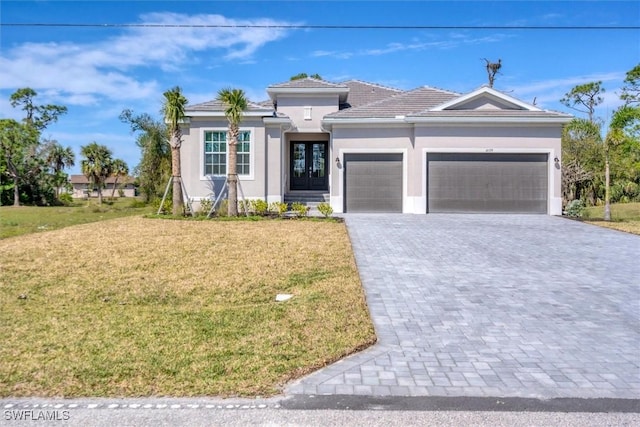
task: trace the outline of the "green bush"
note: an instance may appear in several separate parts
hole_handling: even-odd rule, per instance
[[[65,206],[69,206],[73,204],[73,199],[70,193],[61,193],[58,198],[59,202]]]
[[[129,204],[129,207],[132,208],[142,208],[147,206],[147,204],[144,200],[136,199],[132,199]],[[159,201],[156,206],[156,210],[159,203]]]
[[[199,209],[197,213],[199,215],[206,216],[209,212],[211,209],[213,202],[210,198],[200,199],[200,205]]]
[[[288,206],[286,203],[282,202],[273,202],[269,204],[269,211],[279,216],[283,216],[286,211],[288,210]]]
[[[163,199],[157,198],[152,203],[152,207],[153,205],[154,212],[158,212],[159,208],[160,210],[160,214],[168,214],[168,215],[172,214],[172,210],[173,206],[172,201],[170,198],[165,199],[165,200],[161,208],[160,209],[160,204],[162,200]]]
[[[309,207],[299,202],[293,202],[291,206],[292,211],[294,211],[298,217],[306,217],[308,213],[309,209]]]
[[[585,205],[583,201],[581,200],[571,200],[573,201],[569,202],[566,208],[565,212],[567,216],[571,217],[580,218],[582,217],[584,213]]]
[[[317,207],[319,212],[326,218],[332,215],[333,211],[333,210],[330,204],[325,202],[321,202],[323,203],[319,203]]]
[[[264,216],[267,214],[269,206],[267,202],[265,200],[261,199],[254,199],[250,201],[251,209],[249,210],[257,215]]]
[[[228,215],[228,200],[226,199],[222,199],[224,200],[221,200],[217,207],[215,211],[215,215],[219,217],[227,217]]]

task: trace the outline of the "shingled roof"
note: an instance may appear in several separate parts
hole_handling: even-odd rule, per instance
[[[301,79],[291,80],[277,84],[269,85],[268,88],[287,89],[319,89],[323,88],[330,89],[334,88],[337,89],[344,89],[348,87],[343,84],[337,83],[333,83],[323,80],[308,77]]]
[[[206,102],[192,105],[188,105],[185,109],[185,112],[190,111],[215,111],[217,112],[226,110],[223,103],[217,100],[212,100]],[[248,106],[247,111],[254,111],[256,112],[263,111],[268,114],[273,112],[273,108],[256,103],[252,102],[248,102]]]
[[[393,96],[385,98],[381,100],[356,107],[346,109],[330,114],[325,117],[329,118],[393,118],[397,116],[405,116],[413,113],[417,113],[434,107],[456,98],[459,94],[425,86],[406,92],[401,92]]]
[[[340,105],[340,110],[344,109],[357,107],[379,101],[404,92],[403,90],[383,86],[376,84],[355,80],[350,80],[342,83],[349,88],[349,94],[346,102]]]

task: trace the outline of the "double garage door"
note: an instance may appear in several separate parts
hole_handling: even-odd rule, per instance
[[[548,154],[472,153],[428,153],[427,158],[427,212],[436,213],[462,212],[475,213],[547,213],[548,183]],[[344,200],[345,212],[402,212],[403,200],[403,158],[401,153],[349,153],[344,155]]]
[[[548,154],[464,153],[428,153],[427,158],[427,198],[428,202],[427,211],[432,213],[447,212],[542,213],[547,213],[548,183]]]

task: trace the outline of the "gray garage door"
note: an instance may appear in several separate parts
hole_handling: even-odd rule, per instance
[[[344,166],[345,212],[402,212],[402,153],[381,153],[361,154],[352,153],[344,155]]]
[[[548,175],[548,154],[461,153],[428,153],[427,158],[427,177],[428,201],[427,211],[432,213],[445,212],[485,212],[508,213],[547,213]]]

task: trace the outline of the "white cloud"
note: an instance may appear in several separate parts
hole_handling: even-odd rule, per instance
[[[513,91],[515,96],[525,101],[532,102],[535,96],[537,106],[538,105],[543,107],[551,105],[558,109],[559,100],[576,85],[597,81],[603,81],[602,85],[606,90],[603,103],[597,108],[603,110],[611,110],[621,105],[617,92],[625,76],[625,72],[611,72],[607,73],[597,73],[586,75],[572,76],[560,79],[553,79],[540,81],[536,81],[526,84],[513,86],[507,89]]]
[[[414,38],[411,42],[393,42],[380,47],[354,51],[318,50],[311,52],[310,56],[315,57],[332,57],[338,59],[348,59],[355,56],[380,56],[405,51],[422,51],[432,49],[452,49],[460,46],[499,42],[511,36],[504,34],[497,34],[481,37],[474,38],[462,33],[450,33],[446,39],[431,41],[421,41]]]
[[[140,23],[158,25],[185,25],[185,27],[135,27],[127,29],[123,34],[92,43],[53,42],[47,43],[24,43],[5,50],[0,56],[0,89],[15,89],[21,87],[31,87],[55,101],[61,101],[68,105],[97,105],[102,99],[117,100],[141,100],[159,93],[159,85],[157,81],[136,76],[135,72],[142,69],[159,68],[165,71],[177,71],[183,63],[193,63],[195,54],[206,51],[220,49],[224,51],[222,58],[226,60],[240,60],[251,64],[253,54],[264,45],[284,37],[288,34],[288,30],[277,28],[248,28],[252,26],[275,26],[289,23],[269,19],[237,20],[218,15],[190,15],[174,13],[151,13],[140,16]]]

